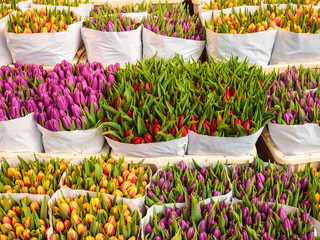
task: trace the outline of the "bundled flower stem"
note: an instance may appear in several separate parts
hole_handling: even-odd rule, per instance
[[[52,159],[47,162],[44,160],[40,161],[36,156],[34,161],[30,160],[26,161],[18,156],[20,162],[16,167],[12,167],[4,158],[2,162],[1,171],[2,175],[0,179],[0,193],[22,193],[41,194],[45,194],[51,196],[54,192],[60,188],[59,183],[61,177],[68,165],[68,162],[64,160],[60,161],[59,159]]]
[[[259,239],[290,239],[294,240],[301,239],[315,239],[314,226],[310,220],[308,214],[304,213],[300,214],[292,211],[287,214],[283,207],[276,204],[270,206],[265,201],[258,204],[247,202],[238,203],[214,202],[208,204],[198,203],[195,198],[191,195],[191,202],[183,208],[171,208],[164,206],[163,212],[157,212],[155,207],[153,217],[150,216],[148,224],[145,226],[146,240],[175,239],[185,239],[190,240],[197,239],[201,240],[216,239],[240,240]]]
[[[6,16],[14,11],[14,9],[10,7],[8,7],[4,5],[1,4],[0,9],[0,19],[4,18]]]
[[[271,202],[277,202],[281,204],[302,208],[306,213],[311,209],[310,201],[308,200],[309,194],[307,184],[307,177],[300,178],[293,171],[291,165],[286,165],[280,169],[275,165],[273,167],[269,162],[265,167],[265,163],[261,159],[257,158],[251,163],[247,163],[243,165],[232,165],[229,169],[229,171],[236,199],[243,199],[249,202],[250,201],[257,203],[264,201]]]
[[[83,2],[80,0],[73,0],[75,1],[67,0],[34,0],[33,2],[34,4],[45,5],[63,6],[76,7],[78,7],[80,3],[81,4],[90,3],[88,2],[90,1],[86,0]]]
[[[140,198],[144,196],[146,191],[145,188],[150,179],[151,171],[149,166],[141,166],[143,162],[136,164],[124,162],[124,157],[117,161],[111,158],[109,154],[105,157],[97,158],[93,157],[86,159],[79,165],[70,165],[67,170],[64,185],[73,189],[82,189],[96,192],[107,193],[121,197],[125,197],[131,199]]]
[[[214,169],[211,163],[208,167],[201,167],[194,161],[195,168],[192,168],[184,162],[182,161],[177,165],[176,163],[169,167],[169,162],[165,169],[159,171],[155,179],[153,179],[147,191],[147,195],[145,201],[147,206],[150,207],[155,204],[168,203],[191,202],[191,194],[199,201],[213,197],[228,194],[231,190],[231,185],[227,177],[227,173],[221,164],[218,162]]]
[[[91,197],[89,194],[81,196],[76,195],[74,198],[66,198],[66,197],[55,199],[54,205],[51,206],[53,217],[52,215],[54,233],[49,240],[64,239],[104,239],[107,237],[111,239],[121,239],[136,240],[138,235],[140,219],[138,212],[135,209],[133,212],[123,200],[117,202],[116,197],[112,200],[108,195],[99,194],[95,197]]]
[[[28,196],[18,201],[15,200],[13,196],[9,195],[9,197],[2,195],[1,198],[0,210],[1,212],[0,235],[0,239],[16,239],[37,240],[35,239],[43,240],[47,239],[47,231],[49,228],[49,223],[48,206],[45,196],[40,203],[35,202],[30,200]]]
[[[204,4],[203,9],[214,10],[220,10],[234,7],[241,6],[248,6],[252,5],[257,6],[261,4],[261,1],[259,0],[223,0],[220,0],[216,1],[210,1],[210,2],[209,6],[207,3]]]
[[[288,5],[286,9],[281,9],[277,6],[273,6],[268,5],[266,10],[266,14],[269,15],[270,20],[279,27],[288,31],[299,33],[320,33],[320,9],[317,10],[311,6],[298,7],[296,8],[290,5]]]
[[[121,32],[134,30],[138,28],[140,23],[136,23],[135,20],[129,17],[123,16],[120,14],[116,14],[118,15],[105,16],[99,17],[98,15],[94,15],[94,17],[87,17],[83,23],[83,27],[95,30],[106,32]]]
[[[28,9],[24,14],[20,11],[17,12],[16,16],[10,17],[8,21],[8,32],[29,34],[36,33],[53,33],[65,31],[67,30],[69,25],[78,22],[73,13],[69,8],[67,12],[65,9],[61,10],[46,8],[41,8],[40,10],[34,9]]]
[[[269,30],[273,30],[275,29],[269,25],[269,19],[268,15],[264,14],[261,7],[256,11],[252,14],[247,8],[244,13],[240,12],[227,15],[222,11],[219,16],[214,17],[214,14],[212,13],[211,19],[209,22],[205,22],[207,28],[217,33],[225,33],[240,34],[244,34],[256,32],[261,32]]]
[[[273,72],[273,78],[270,83],[274,86],[268,91],[268,95],[272,95],[275,91],[275,96],[278,96],[278,92],[281,92],[282,88],[285,88],[289,94],[293,94],[296,91],[312,90],[316,90],[320,84],[319,71],[316,69],[312,69],[308,68],[306,69],[301,65],[298,71],[295,65],[285,71],[280,73]]]
[[[111,4],[107,3],[94,7],[90,12],[90,17],[94,17],[97,14],[99,16],[116,14],[120,13],[137,12],[143,12],[147,10],[147,5],[143,0],[141,3],[133,4],[126,4],[121,7],[113,7]]]

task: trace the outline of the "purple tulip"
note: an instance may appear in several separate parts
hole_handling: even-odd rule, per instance
[[[173,178],[173,175],[171,171],[167,172],[166,175],[167,181],[170,181],[171,182]]]
[[[213,236],[217,238],[218,239],[220,239],[221,235],[220,229],[218,228],[216,228],[213,232]]]
[[[156,187],[155,183],[153,182],[150,183],[150,188],[153,189],[157,188]]]
[[[283,223],[283,228],[285,232],[286,230],[286,232],[290,229],[291,231],[291,227],[290,220],[287,218],[286,218]]]
[[[148,198],[152,199],[153,195],[153,193],[150,189],[147,194]]]
[[[193,227],[190,227],[187,231],[186,235],[187,239],[187,240],[191,240],[193,237],[195,233],[195,231]]]
[[[160,201],[164,203],[166,203],[165,197],[162,195],[160,195],[159,198]]]
[[[58,131],[62,130],[60,128],[60,126],[57,120],[55,119],[50,119],[52,120],[48,120],[45,124],[45,128],[51,131]]]
[[[301,190],[304,191],[306,190],[307,184],[307,179],[308,178],[304,177],[300,180],[301,188]]]
[[[248,207],[244,207],[242,210],[242,214],[243,218],[246,218],[249,214],[249,208]]]
[[[65,115],[67,116],[63,116],[62,119],[62,123],[65,129],[70,130],[70,127],[72,123],[72,121],[70,117],[71,116]]]
[[[242,234],[243,240],[249,240],[249,237],[247,231],[244,229],[243,228]]]
[[[57,108],[63,111],[66,111],[68,108],[68,102],[65,96],[63,95],[58,95],[57,98]]]
[[[186,222],[182,219],[179,220],[179,225],[180,225],[182,230],[185,231],[187,228],[188,227]]]
[[[181,162],[177,165],[183,170],[181,171],[185,171],[187,167],[186,163],[184,161],[179,161]]]
[[[21,117],[19,107],[17,106],[11,106],[13,107],[9,107],[9,109],[10,115],[12,119],[20,118]]]
[[[208,240],[208,237],[206,233],[204,232],[203,232],[199,234],[199,240]]]
[[[26,106],[26,110],[27,108],[28,113],[32,113],[32,112],[36,111],[37,107],[35,101],[31,98],[30,97],[27,101]]]
[[[206,231],[206,220],[204,219],[202,220],[201,221],[199,225],[199,233],[205,233]]]
[[[244,220],[244,224],[247,225],[252,226],[252,220],[251,216],[247,216]]]
[[[150,234],[151,235],[153,231],[152,228],[152,226],[148,223],[145,228],[146,234]]]
[[[71,105],[71,110],[74,117],[79,118],[82,114],[83,116],[83,114],[82,110],[78,105],[75,104]]]
[[[158,183],[159,188],[161,189],[165,181],[165,180],[162,176],[162,179],[161,177]]]

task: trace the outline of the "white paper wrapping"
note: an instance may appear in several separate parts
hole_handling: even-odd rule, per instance
[[[131,31],[119,32],[104,32],[86,28],[81,27],[81,33],[86,49],[88,57],[89,62],[93,62],[96,61],[100,62],[104,65],[119,63],[121,67],[125,67],[125,63],[129,62],[130,63],[135,64],[137,60],[141,60],[142,56],[142,49],[141,34],[142,26],[140,26],[136,29]]]
[[[58,191],[52,195],[51,199],[49,201],[49,206],[55,206],[55,200],[57,200],[64,197],[68,198],[72,198],[74,199],[76,195],[81,196],[85,195],[89,192],[90,197],[96,197],[98,193],[79,190],[73,190],[63,189],[59,191]],[[141,221],[142,215],[137,206],[131,202],[124,198],[122,203],[126,203],[131,211],[137,210],[138,213]],[[50,239],[50,238],[53,234],[53,229],[52,225],[51,225],[47,232],[48,238],[48,240]],[[51,224],[52,221],[52,210],[50,207],[49,214],[49,218]],[[108,195],[112,201],[115,196],[107,194],[102,194],[104,195]],[[120,202],[121,198],[117,197],[117,202]],[[139,237],[141,229],[139,229],[138,238],[135,239],[139,239]]]
[[[34,112],[24,117],[7,121],[0,121],[0,152],[32,152],[39,153],[43,152],[43,148],[42,143],[41,134],[37,127],[36,123],[34,119]]]
[[[320,41],[320,34],[297,33],[291,32],[277,27],[278,30],[271,59],[269,64],[281,64],[288,63],[305,62],[316,61],[320,60],[320,48],[317,46]]]
[[[249,153],[253,148],[257,140],[262,132],[264,127],[263,127],[253,134],[248,136],[236,137],[222,137],[210,136],[198,134],[192,131],[188,131],[189,138],[187,154],[190,155],[218,154],[216,153],[223,154],[229,154],[240,155]]]
[[[200,58],[205,46],[205,41],[199,41],[187,39],[177,38],[159,35],[143,27],[143,32],[142,36],[143,42],[143,54],[145,58],[151,58],[157,53],[156,59],[164,58],[167,59],[175,57],[176,52],[182,56],[186,62],[187,61],[192,58],[197,62]]]
[[[101,152],[103,146],[105,141],[103,136],[101,134],[103,129],[97,129],[97,128],[85,130],[66,131],[62,131],[56,132],[45,129],[41,125],[37,124],[37,126],[42,134],[42,138],[45,152],[55,153],[53,152],[64,153],[88,153],[95,154]]]
[[[271,30],[246,34],[236,34],[216,33],[210,30],[211,29],[206,29],[206,36],[207,40],[206,45],[206,49],[208,56],[212,56],[214,59],[221,60],[225,58],[228,60],[230,59],[231,55],[238,56],[240,61],[247,59],[249,62],[249,64],[268,65],[277,33],[277,30]],[[240,11],[244,13],[246,8],[253,13],[257,10],[259,10],[259,6],[250,6],[246,7],[238,7],[234,8],[234,12],[236,13]],[[212,11],[208,11],[201,14],[202,25],[204,25],[205,20],[210,22]],[[232,13],[232,9],[226,9],[222,11],[227,14]],[[220,11],[214,11],[218,13]]]
[[[31,0],[29,1],[21,1],[17,3],[17,7],[18,7],[22,10],[20,11],[25,11],[26,9],[31,8]]]
[[[68,26],[68,30],[63,32],[51,33],[43,33],[23,34],[9,33],[6,28],[4,32],[6,39],[8,48],[10,52],[13,62],[19,61],[23,64],[53,65],[59,63],[63,60],[71,61],[75,56],[80,46],[81,38],[80,30],[82,22],[78,22]],[[77,15],[77,16],[79,20],[79,15]]]
[[[159,142],[155,143],[135,144],[130,144],[126,143],[118,142],[106,137],[107,142],[114,152],[115,154],[120,155],[127,155],[141,157],[150,157],[163,156],[178,155],[182,156],[186,153],[188,142],[188,136],[186,136],[181,138],[169,141]]]
[[[309,123],[302,125],[287,125],[268,123],[268,128],[272,139],[282,153],[289,156],[292,155],[305,154],[317,152],[320,152],[320,128],[317,124]]]
[[[71,11],[81,16],[81,20],[84,20],[84,17],[89,16],[90,11],[93,9],[94,5],[92,4],[79,4],[79,6],[77,7],[60,6],[44,5],[43,5],[31,3],[31,8],[39,9],[44,8],[56,8],[57,10],[61,10],[65,9],[67,12],[70,7],[70,11]]]
[[[9,15],[7,15],[7,16],[1,19],[0,20],[0,65],[4,65],[11,64],[12,62],[11,56],[8,48],[7,45],[5,36],[4,31],[7,26],[7,22],[9,19]]]
[[[221,164],[222,167],[225,172],[226,170],[227,181],[228,179],[229,183],[230,192],[224,195],[219,196],[215,196],[211,198],[206,199],[201,200],[200,202],[206,201],[204,202],[207,203],[211,202],[211,199],[214,201],[230,201],[232,200],[233,192],[232,183],[228,175],[228,171],[227,167],[223,164]],[[217,162],[209,163],[199,162],[196,163],[201,167],[206,167],[212,164],[212,168],[215,169],[217,164]],[[185,202],[181,203],[166,203],[162,205],[166,205],[167,207],[174,208],[174,205],[183,204],[184,207]],[[156,179],[157,174],[162,170],[164,170],[164,168],[160,168],[152,177],[152,180],[155,181]],[[191,162],[187,164],[192,168],[194,168],[194,164]],[[150,184],[149,183],[146,187],[147,190],[150,186]],[[145,206],[147,209],[147,210],[151,207]],[[171,167],[174,164],[170,164]],[[151,209],[153,207],[152,205]]]
[[[140,212],[144,212],[145,209],[144,208],[145,194],[142,198],[132,199],[117,197],[117,199],[125,199],[131,202],[137,206],[139,208]],[[66,177],[66,172],[64,172],[61,178],[60,183],[61,189],[69,190],[73,190],[72,189],[66,186],[64,186],[64,184]],[[83,161],[83,159],[78,159],[76,160],[72,160],[70,163],[70,165],[80,165]],[[92,193],[91,191],[85,190],[81,190],[84,192],[88,192]],[[151,180],[151,173],[149,177],[149,183]],[[142,164],[142,166],[147,166],[144,164]],[[146,185],[145,190],[147,187]]]

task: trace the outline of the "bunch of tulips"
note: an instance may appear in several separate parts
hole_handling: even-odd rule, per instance
[[[113,200],[107,195],[97,194],[97,197],[92,197],[88,194],[86,195],[76,195],[72,198],[68,198],[64,197],[54,200],[54,203],[51,207],[53,228],[54,234],[50,236],[50,240],[68,239],[75,240],[79,239],[98,240],[110,239],[115,240],[122,239],[133,240],[137,239],[139,228],[140,218],[137,210],[132,211],[127,204],[122,201],[117,201],[115,196]]]
[[[19,163],[16,167],[12,167],[7,161],[6,159],[3,159],[1,166],[0,192],[5,193],[21,193],[40,194],[44,194],[52,196],[54,192],[60,188],[59,182],[62,175],[68,166],[68,162],[64,160],[60,161],[59,159],[52,159],[47,162],[44,160],[40,161],[39,159],[35,157],[35,161],[31,160],[26,161],[19,157]]]
[[[24,13],[18,11],[15,16],[9,18],[8,23],[8,32],[29,34],[36,33],[54,33],[58,32],[67,31],[69,25],[78,22],[73,12],[70,12],[70,8],[68,11],[64,10],[57,10],[56,8],[52,9],[44,8],[39,9],[41,10],[33,9],[29,9]]]
[[[107,193],[131,199],[140,198],[144,196],[146,191],[145,188],[149,181],[150,177],[150,168],[147,166],[141,166],[142,162],[135,165],[131,162],[129,165],[122,157],[118,162],[108,155],[105,157],[97,158],[93,157],[86,159],[79,165],[71,164],[66,171],[66,176],[64,180],[63,185],[73,189],[82,189],[96,192]]]
[[[150,207],[155,204],[166,203],[178,203],[188,201],[189,203],[192,195],[199,201],[213,197],[225,195],[231,191],[231,185],[228,179],[226,171],[220,163],[218,162],[214,168],[211,164],[206,167],[200,167],[194,160],[192,164],[196,167],[192,168],[184,162],[182,161],[178,164],[169,165],[164,169],[159,171],[152,181],[147,191],[147,194],[145,202],[148,207]]]

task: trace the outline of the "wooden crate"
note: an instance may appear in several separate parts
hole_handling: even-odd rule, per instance
[[[195,155],[171,156],[153,157],[149,157],[145,158],[133,156],[127,155],[129,156],[124,156],[125,161],[133,161],[133,163],[136,163],[144,159],[144,163],[150,164],[154,164],[158,169],[166,166],[168,162],[171,163],[178,163],[183,160],[184,161],[188,163],[193,161],[191,160],[193,159],[198,162],[216,162],[218,161],[222,163],[234,163],[241,164],[247,162],[247,161],[252,162],[257,154],[256,147],[254,147],[250,152],[249,154],[243,155],[215,154],[217,155]],[[111,156],[116,159],[118,159],[123,156],[116,155],[111,149]]]
[[[208,1],[209,0],[192,0],[193,5],[193,9],[194,13],[198,13],[199,11],[199,6],[204,3]]]
[[[320,167],[320,151],[319,153],[315,153],[296,155],[288,156],[283,154],[278,148],[273,141],[268,130],[265,128],[261,136],[265,144],[268,148],[273,157],[274,160],[276,164],[282,165],[287,164],[291,164],[294,171],[297,172],[300,170],[304,170],[305,167],[307,163],[311,163],[311,167],[316,167],[318,170]]]
[[[26,153],[24,152],[20,153],[4,152],[0,152],[0,158],[7,158],[5,159],[15,158],[18,156],[23,157],[21,158],[33,159],[34,155],[41,159],[44,158],[57,158],[64,159],[70,162],[71,161],[76,159],[80,159],[89,158],[92,156],[98,156],[105,155],[110,152],[110,148],[106,142],[101,152],[96,154],[78,153]]]

